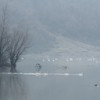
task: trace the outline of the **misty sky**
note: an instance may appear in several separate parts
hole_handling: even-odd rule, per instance
[[[50,32],[54,34],[56,33],[67,37],[73,39],[86,43],[94,45],[100,46],[100,27],[99,29],[100,23],[100,5],[99,7],[100,1],[98,0],[57,0],[48,0],[50,1],[44,0],[0,0],[1,2],[0,6],[1,5],[6,3],[5,2],[8,4],[10,19],[11,23],[21,23],[29,27],[30,30],[33,35],[34,39],[33,38],[34,43],[40,44],[36,46],[39,46],[41,45],[41,41],[45,41],[43,43],[45,46],[47,43],[50,48],[52,46],[54,42],[52,42],[54,39],[54,37],[52,37],[47,33],[51,33]],[[35,47],[37,48],[39,47]],[[38,38],[39,37],[41,38]],[[50,38],[47,38],[48,37]],[[46,49],[46,46],[45,47]]]

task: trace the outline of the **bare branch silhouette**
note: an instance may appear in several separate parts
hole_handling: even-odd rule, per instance
[[[10,40],[9,50],[9,54],[10,58],[9,56],[11,67],[11,72],[16,71],[16,64],[19,60],[22,55],[26,50],[28,47],[28,43],[27,45],[28,41],[27,43],[28,36],[27,32],[25,32],[18,30],[14,30],[13,34],[11,34],[11,40],[10,38],[11,42]]]
[[[9,57],[8,59],[8,55],[9,41],[10,43],[9,38],[9,30],[8,32],[9,27],[7,21],[7,6],[5,6],[2,11],[2,15],[0,23],[0,67],[2,67],[6,62],[7,64]]]

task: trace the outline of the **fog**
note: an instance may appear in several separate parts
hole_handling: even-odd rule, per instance
[[[18,20],[24,22],[25,20],[27,24],[30,25],[30,26],[32,30],[32,34],[36,33],[40,33],[41,30],[41,34],[49,32],[60,34],[68,37],[74,39],[90,44],[98,45],[99,47],[99,36],[100,38],[99,31],[100,33],[99,25],[100,23],[99,18],[100,16],[99,11],[100,9],[99,4],[100,2],[97,0],[90,0],[92,1],[86,0],[80,0],[82,1],[74,0],[53,0],[48,1],[44,0],[27,0],[29,1],[21,0],[7,0],[10,7],[9,7],[10,9],[13,13],[13,19],[16,19],[16,16]]]
[[[92,1],[86,0],[80,0],[82,1],[74,0],[52,0],[48,1],[44,0],[27,0],[29,1],[23,0],[0,0],[2,5],[2,2],[6,2],[8,3],[10,15],[12,16],[11,19],[12,23],[27,23],[27,26],[31,27],[32,34],[36,34],[35,33],[39,34],[41,30],[41,34],[49,32],[60,34],[79,41],[99,46],[100,41],[99,40],[100,35],[99,34],[100,31],[99,26],[100,23],[99,18],[100,17],[99,10],[100,10],[99,3],[100,3],[99,0],[90,0]]]
[[[50,1],[44,0],[0,0],[0,12],[3,6],[7,5],[7,14],[8,22],[11,27],[15,27],[18,25],[20,29],[24,29],[29,31],[30,39],[31,43],[29,45],[29,49],[26,53],[17,64],[17,71],[23,73],[47,73],[47,76],[39,75],[13,75],[15,74],[9,75],[4,75],[0,74],[0,100],[67,100],[65,99],[72,100],[98,100],[100,97],[99,93],[100,91],[100,82],[99,78],[100,74],[99,68],[100,64],[100,29],[99,27],[100,23],[99,18],[100,20],[100,13],[99,15],[100,8],[99,4],[100,4],[99,0],[61,0],[48,0]],[[39,72],[36,71],[35,66],[36,64],[40,64],[42,67]],[[9,68],[7,69],[0,69],[0,72],[9,72]],[[62,74],[67,73],[70,75],[54,75],[55,72]],[[83,74],[83,76],[78,76],[79,73]],[[51,72],[53,75],[50,75]]]

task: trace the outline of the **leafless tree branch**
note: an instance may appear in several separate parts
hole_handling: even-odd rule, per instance
[[[10,58],[9,56],[11,65],[11,71],[15,70],[16,66],[16,64],[19,60],[22,55],[26,50],[28,46],[26,45],[28,45],[27,42],[28,37],[27,32],[26,34],[23,30],[23,32],[19,30],[17,30],[12,33],[14,34],[11,34],[11,40],[10,38],[11,42],[10,40],[9,50],[9,54]]]

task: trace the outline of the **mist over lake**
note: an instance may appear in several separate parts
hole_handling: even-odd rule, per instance
[[[82,1],[76,0],[48,0],[50,1],[44,0],[0,0],[0,32],[11,33],[10,36],[3,38],[5,42],[8,38],[10,42],[10,47],[12,47],[12,51],[20,50],[21,47],[19,42],[24,38],[19,35],[24,32],[24,34],[28,32],[29,37],[28,40],[29,44],[27,46],[28,50],[23,53],[16,52],[21,55],[15,65],[16,70],[11,70],[11,66],[8,62],[12,62],[11,57],[7,56],[6,57],[8,60],[4,65],[0,67],[0,100],[99,100],[100,96],[99,94],[100,90],[100,78],[99,80],[100,72],[100,27],[99,29],[100,23],[100,5],[99,7],[100,1],[98,0],[80,0]],[[14,36],[12,35],[14,32],[19,34]],[[3,22],[5,27],[1,28]],[[13,39],[15,41],[11,41],[11,35]],[[2,9],[4,14],[5,16],[2,15]],[[16,56],[12,56],[14,60]],[[4,29],[7,31],[1,31],[1,29],[4,30]],[[14,55],[15,53],[9,52]],[[2,20],[2,18],[5,19],[7,20]],[[0,39],[2,39],[0,34]],[[0,47],[2,47],[1,42]],[[8,55],[9,47],[7,53]],[[2,44],[5,46],[5,43]],[[6,24],[5,26],[5,22],[7,22]],[[5,62],[6,58],[4,61]]]

